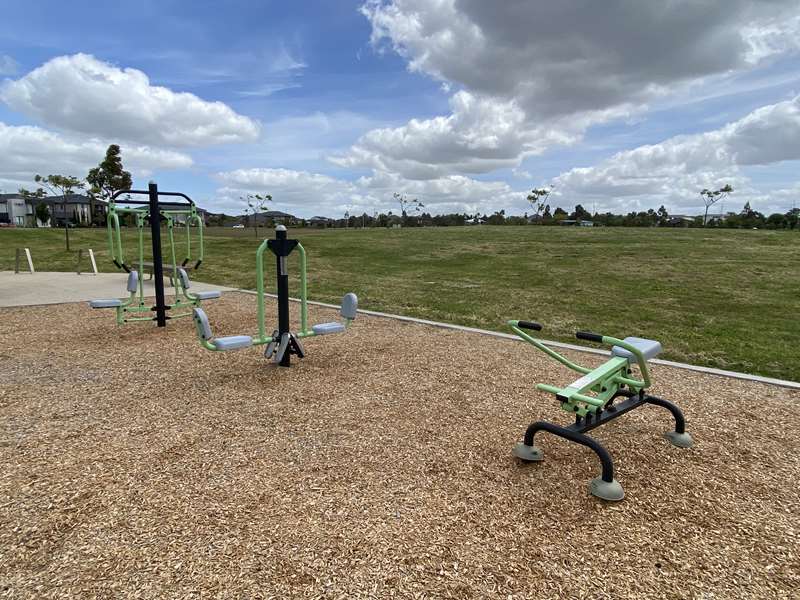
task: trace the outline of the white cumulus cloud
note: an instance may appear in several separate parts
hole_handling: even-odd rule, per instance
[[[353,214],[393,211],[399,211],[392,195],[397,192],[418,198],[425,206],[424,210],[434,214],[458,211],[490,213],[499,210],[517,206],[521,213],[525,207],[524,194],[513,190],[504,182],[485,182],[457,175],[425,180],[407,180],[397,175],[383,172],[351,181],[311,172],[285,169],[253,168],[217,173],[216,178],[222,185],[214,202],[216,208],[238,213],[246,206],[241,197],[249,193],[268,193],[273,196],[275,209],[306,217],[321,214],[325,216],[339,216],[346,212]]]
[[[625,0],[544,2],[465,0],[370,0],[360,8],[372,26],[372,43],[379,48],[389,48],[405,58],[411,71],[425,74],[456,90],[451,99],[451,114],[426,120],[413,120],[401,127],[368,132],[336,163],[348,166],[388,169],[410,178],[436,178],[447,174],[488,172],[499,167],[517,167],[523,158],[554,145],[577,142],[589,126],[643,110],[649,103],[713,77],[747,70],[766,57],[798,51],[800,25],[796,0],[753,3],[746,0],[723,2],[630,2]]]
[[[7,192],[14,192],[20,187],[34,187],[33,176],[37,173],[45,175],[53,173],[82,177],[104,157],[108,143],[99,140],[74,138],[33,126],[12,126],[0,122],[0,186]],[[127,145],[122,147],[122,156],[125,167],[135,176],[146,177],[154,170],[189,168],[192,164],[192,159],[183,153],[139,145]]]
[[[719,129],[699,134],[678,136],[657,144],[647,145],[618,153],[594,167],[575,168],[554,178],[556,197],[573,200],[590,199],[598,201],[608,209],[615,210],[626,207],[633,210],[641,206],[662,202],[669,206],[680,206],[697,210],[702,204],[697,193],[704,188],[715,188],[729,182],[742,193],[758,196],[741,168],[800,160],[800,95],[792,99],[759,108],[742,118]]]
[[[158,146],[183,147],[250,141],[258,139],[260,127],[255,121],[234,111],[224,103],[205,101],[192,94],[173,91],[165,87],[152,85],[144,72],[131,68],[123,69],[84,54],[54,58],[19,79],[7,81],[0,88],[0,98],[12,109],[39,121],[48,126],[85,135]]]

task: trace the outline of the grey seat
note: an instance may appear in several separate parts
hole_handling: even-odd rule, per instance
[[[182,268],[178,268],[177,270],[180,282],[183,288],[186,289],[190,288],[191,286],[190,280],[186,271]]]
[[[207,300],[220,298],[221,294],[219,291],[213,290],[211,291],[204,291],[198,292],[193,295],[197,300]],[[191,288],[191,282],[187,273],[182,267],[177,270],[180,283],[184,290]]]
[[[324,335],[338,333],[345,331],[346,327],[342,323],[336,322],[329,322],[327,323],[318,324],[312,326],[312,330],[315,335]]]
[[[352,320],[356,318],[358,303],[358,299],[355,293],[348,293],[343,296],[340,311],[341,316],[347,319]]]
[[[123,300],[118,299],[96,299],[90,301],[90,308],[115,308],[123,305]],[[129,272],[126,288],[129,293],[134,294],[138,288],[138,272],[134,270]]]
[[[195,293],[194,295],[197,299],[202,300],[216,299],[221,297],[221,291],[212,290],[210,291],[204,291]]]
[[[251,336],[241,335],[236,335],[234,336],[223,337],[212,339],[211,342],[217,350],[223,351],[239,349],[251,346],[253,341]]]
[[[649,360],[659,355],[663,350],[662,346],[659,341],[635,337],[625,337],[624,341],[636,347],[643,355],[645,360]],[[635,355],[626,349],[618,346],[613,346],[611,352],[612,356],[626,358],[631,363],[636,363],[637,359]]]
[[[202,339],[213,345],[216,350],[223,351],[233,350],[251,346],[253,341],[251,336],[242,335],[214,338],[207,315],[201,308],[195,308],[193,311],[194,318],[200,331]]]
[[[96,299],[90,301],[90,308],[114,308],[122,306],[122,301],[118,299]]]

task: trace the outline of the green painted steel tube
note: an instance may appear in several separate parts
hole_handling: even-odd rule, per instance
[[[169,215],[164,215],[166,216],[168,235],[168,239],[170,246],[172,270],[172,282],[174,286],[176,301],[179,301],[179,296],[180,292],[179,289],[182,290],[183,286],[178,280],[176,256],[173,230],[174,226],[174,219]]]
[[[509,320],[508,324],[516,334],[526,341],[530,343],[552,358],[563,364],[569,368],[583,374],[589,373],[592,369],[580,366],[554,351],[523,331],[518,326],[518,320]]]
[[[143,290],[144,272],[144,243],[143,239],[144,221],[144,217],[141,212],[137,212],[136,217],[136,223],[138,234],[139,265],[138,274],[138,280],[139,298],[140,304],[144,304],[144,294]]]
[[[257,300],[257,315],[259,338],[262,340],[266,339],[265,311],[264,302],[264,281],[263,258],[263,254],[268,247],[268,239],[265,239],[260,245],[256,253]]]
[[[630,387],[638,390],[648,387],[647,383],[643,381],[633,379],[619,375],[614,377],[614,382],[627,385]]]
[[[198,262],[202,262],[204,259],[204,224],[202,219],[199,215],[195,214],[194,216],[196,220],[198,228],[198,243],[199,245]],[[187,220],[187,228],[189,226]],[[187,253],[188,256],[188,250]]]
[[[116,210],[112,207],[109,212],[107,218],[107,224],[109,247],[111,255],[112,261],[116,260],[120,265],[125,263],[122,249],[121,234],[120,229],[119,218]],[[115,248],[115,239],[116,241],[116,251]]]
[[[578,393],[574,393],[569,396],[570,400],[578,400],[587,404],[594,406],[601,407],[606,403],[603,400],[582,394]]]
[[[297,248],[299,252],[300,260],[300,288],[301,310],[301,333],[305,334],[308,333],[307,324],[307,259],[306,252],[302,244],[298,243]]]
[[[561,392],[562,388],[555,386],[547,384],[536,384],[536,388],[542,391],[548,392],[553,394],[557,394]]]
[[[602,341],[605,344],[622,347],[632,353],[636,358],[643,380],[644,386],[645,388],[650,387],[651,383],[647,363],[641,351],[631,344],[622,340],[608,336],[603,336]]]
[[[109,251],[112,262],[117,262],[117,258],[114,245],[112,220],[116,217],[116,215],[110,205],[110,208],[107,217],[107,229],[108,243]]]

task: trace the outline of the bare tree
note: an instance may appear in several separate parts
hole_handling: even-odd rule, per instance
[[[707,226],[709,209],[712,205],[728,196],[732,192],[734,191],[732,186],[729,184],[726,185],[717,190],[703,189],[700,193],[705,205],[705,211],[703,221],[703,227]]]
[[[553,189],[553,185],[548,188],[533,189],[527,197],[527,199],[535,213],[536,220],[538,221],[546,205],[547,200]]]
[[[412,210],[418,214],[425,205],[415,198],[411,199],[407,198],[404,194],[398,193],[394,193],[393,196],[395,200],[399,205],[401,209],[401,216],[403,220],[407,219],[409,210]]]
[[[240,199],[246,202],[248,207],[246,210],[246,214],[252,213],[254,232],[257,239],[258,237],[257,224],[257,217],[258,213],[263,211],[267,207],[267,203],[272,201],[272,196],[269,194],[248,194],[245,196],[241,196]]]

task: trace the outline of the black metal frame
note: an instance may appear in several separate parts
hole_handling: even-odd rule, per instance
[[[277,338],[279,347],[287,336],[287,344],[280,358],[279,365],[285,367],[290,367],[290,354],[295,354],[301,358],[305,355],[302,346],[290,329],[289,300],[289,280],[287,264],[287,258],[299,243],[297,239],[287,239],[287,231],[283,229],[276,229],[275,238],[267,241],[268,247],[276,257],[278,308],[278,323]]]
[[[161,208],[168,204],[176,205],[173,203],[159,203],[159,196],[170,196],[181,197],[187,200],[190,206],[196,205],[187,195],[179,192],[159,192],[156,183],[152,182],[148,186],[148,190],[122,190],[115,193],[110,200],[115,200],[120,195],[148,195],[148,201],[125,199],[117,202],[121,204],[149,205],[153,261],[153,274],[156,296],[156,304],[152,308],[156,314],[155,319],[158,327],[165,327],[168,317],[165,312],[170,308],[166,306],[163,281],[163,266],[160,225],[161,217]],[[131,268],[124,264],[116,264],[123,269],[129,273]]]
[[[532,447],[534,443],[534,437],[537,432],[544,431],[565,439],[585,446],[593,450],[600,460],[602,469],[602,480],[609,483],[614,480],[614,470],[613,461],[610,454],[602,444],[585,434],[587,432],[619,417],[628,412],[646,404],[660,406],[670,411],[675,420],[675,432],[679,434],[685,433],[685,419],[681,410],[673,403],[664,399],[642,393],[637,394],[627,390],[621,390],[603,407],[599,408],[594,414],[590,413],[584,417],[576,416],[575,423],[567,427],[544,421],[537,421],[528,426],[522,444]],[[617,397],[627,398],[617,405],[612,404]]]

